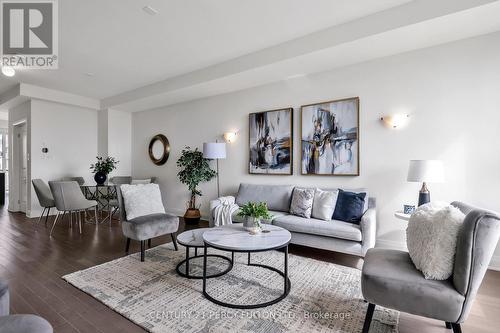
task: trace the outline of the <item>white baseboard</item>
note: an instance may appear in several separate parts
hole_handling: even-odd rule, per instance
[[[376,247],[392,249],[404,251],[408,251],[407,250],[406,244],[400,242],[388,240],[380,239],[376,241]],[[492,270],[499,271],[500,271],[500,256],[496,255],[497,256],[494,255],[491,260],[490,264],[488,268]]]

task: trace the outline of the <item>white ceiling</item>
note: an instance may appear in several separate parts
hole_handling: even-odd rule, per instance
[[[65,91],[99,99],[215,64],[319,30],[348,21],[407,2],[409,0],[313,0],[214,0],[84,0],[59,0],[59,46],[59,69],[54,71],[42,70],[19,71],[14,79],[0,78],[0,91],[4,91],[17,82],[23,82]],[[160,12],[154,16],[149,15],[141,9],[148,4]],[[88,72],[96,74],[89,78]]]
[[[281,0],[65,0],[59,2],[59,70],[19,70],[14,78],[0,77],[0,93],[21,82],[68,92],[101,100],[101,107],[114,107],[131,111],[138,111],[264,84],[298,74],[308,74],[394,54],[500,30],[500,1],[488,0]],[[148,4],[160,12],[154,16],[148,15],[141,9]]]

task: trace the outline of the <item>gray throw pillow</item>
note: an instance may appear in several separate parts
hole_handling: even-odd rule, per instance
[[[290,209],[290,213],[294,215],[309,218],[311,217],[311,214],[314,196],[314,189],[305,189],[295,188],[293,192],[291,204]]]
[[[338,191],[325,191],[318,189],[315,190],[313,205],[312,210],[312,217],[323,220],[328,221],[332,220],[332,217],[335,209],[337,198]]]

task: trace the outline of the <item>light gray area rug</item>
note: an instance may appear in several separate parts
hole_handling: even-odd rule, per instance
[[[236,310],[215,305],[202,296],[202,280],[192,280],[181,277],[175,271],[176,264],[185,258],[185,250],[182,246],[175,252],[170,244],[148,250],[145,262],[141,263],[138,253],[64,276],[63,279],[102,302],[125,317],[151,332],[341,332],[361,332],[368,304],[363,301],[360,288],[360,271],[355,269],[293,255],[289,255],[289,268],[291,283],[291,293],[282,301],[269,307],[252,310]],[[247,254],[235,253],[235,264],[230,273],[220,277],[207,280],[207,290],[211,296],[224,301],[240,304],[260,303],[274,298],[282,292],[284,278],[270,270],[245,265]],[[370,333],[397,332],[399,312],[376,307]],[[252,263],[261,263],[282,269],[284,253],[275,251],[252,254]],[[221,259],[209,258],[208,273],[225,270],[227,263]],[[198,257],[190,262],[191,274],[201,273],[202,259]],[[210,249],[210,253],[224,253]]]

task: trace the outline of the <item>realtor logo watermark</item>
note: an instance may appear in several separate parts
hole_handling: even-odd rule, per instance
[[[57,0],[38,0],[24,1],[0,0],[1,34],[1,65],[16,68],[58,69],[58,21]]]

